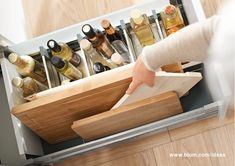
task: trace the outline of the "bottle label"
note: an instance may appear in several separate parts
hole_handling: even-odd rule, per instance
[[[81,58],[80,55],[72,51],[72,58],[68,61],[76,67],[78,67],[79,66],[81,62]]]
[[[105,40],[97,49],[107,58],[111,58],[112,54],[115,52],[111,45]]]

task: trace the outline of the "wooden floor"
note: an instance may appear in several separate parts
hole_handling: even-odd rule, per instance
[[[133,139],[123,143],[110,146],[76,157],[54,164],[57,166],[76,166],[80,165],[85,166],[91,166],[95,165],[100,166],[234,166],[234,128],[234,114],[231,110],[227,115],[225,121],[219,122],[217,118],[211,118],[194,123],[175,129],[169,129],[163,132]],[[187,155],[200,154],[205,155],[212,153],[221,155],[221,157],[190,157]],[[179,154],[184,155],[185,152],[186,157],[172,157],[169,155]]]
[[[110,146],[73,158],[54,164],[57,166],[89,166],[93,165],[104,166],[173,166],[234,166],[234,112],[229,112],[225,121],[219,122],[217,118],[213,118],[201,121],[175,129],[169,129],[161,133],[149,135],[144,137],[132,139],[123,143]],[[49,1],[45,0],[23,0],[24,7],[28,28],[28,34],[33,37],[79,22],[83,20],[116,10],[133,4],[139,3],[143,0],[121,0],[117,1],[113,0],[77,0],[72,4],[67,2],[70,0],[53,0]],[[207,17],[213,16],[223,0],[201,0]],[[184,153],[187,155],[213,153],[221,154],[221,157],[179,157]],[[172,157],[169,155],[180,155],[177,157]]]

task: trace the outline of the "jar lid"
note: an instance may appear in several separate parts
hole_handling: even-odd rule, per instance
[[[109,28],[111,25],[111,23],[107,20],[105,19],[101,21],[101,26],[105,29]]]
[[[131,17],[136,24],[141,24],[142,23],[144,19],[140,10],[136,9],[134,9],[133,11],[132,9],[131,16]]]
[[[124,61],[122,57],[119,53],[115,52],[117,53],[112,54],[111,59],[115,64],[119,65],[123,64]]]
[[[171,15],[175,13],[176,11],[176,10],[175,6],[171,5],[170,5],[166,6],[166,7],[164,11],[167,15]]]
[[[82,31],[88,38],[93,38],[97,35],[96,34],[94,30],[91,25],[87,24],[85,24],[84,26],[83,24]]]
[[[12,80],[12,84],[16,87],[22,87],[23,85],[23,79],[19,77],[14,77]]]
[[[17,60],[19,56],[20,55],[18,55],[15,53],[11,53],[8,57],[9,62],[14,64]]]
[[[56,68],[61,69],[65,66],[65,63],[61,58],[54,56],[51,58],[51,62]]]
[[[86,39],[82,39],[80,42],[80,47],[84,50],[86,51],[92,48],[92,44]]]
[[[61,47],[55,40],[51,39],[47,42],[47,45],[49,49],[54,51],[55,52],[60,52],[62,48]]]

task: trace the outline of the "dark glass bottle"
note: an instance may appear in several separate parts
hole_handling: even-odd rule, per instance
[[[51,58],[51,63],[56,67],[59,72],[68,78],[72,80],[77,80],[82,78],[83,76],[82,72],[78,69],[76,68],[70,63],[66,61],[62,60],[62,59],[55,56]]]
[[[58,43],[54,40],[50,39],[47,43],[48,48],[50,49],[53,56],[56,56],[64,60],[68,61],[76,67],[80,65],[81,61],[81,59],[80,55],[76,53],[73,51],[72,50],[66,43]]]
[[[105,30],[107,39],[108,39],[110,43],[111,43],[116,40],[121,40],[122,42],[123,38],[122,40],[122,36],[119,29],[118,28],[114,28],[109,21],[104,19],[103,21],[102,19],[101,25]]]
[[[99,30],[97,29],[93,29],[90,24],[85,24],[82,28],[83,33],[87,36],[88,40],[92,43],[93,47],[97,49],[99,52],[103,54],[103,56],[109,59],[110,59],[112,55],[115,51],[114,50],[103,33]]]
[[[96,74],[99,73],[109,70],[111,69],[107,66],[105,66],[101,63],[99,62],[95,62],[97,63],[94,63],[93,68]]]

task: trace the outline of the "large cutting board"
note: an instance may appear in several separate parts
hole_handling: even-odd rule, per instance
[[[112,108],[113,109],[117,108],[121,106],[129,104],[143,99],[151,97],[170,91],[175,91],[178,95],[180,97],[184,95],[187,92],[196,84],[202,79],[202,77],[201,73],[194,72],[180,73],[175,73],[157,72],[155,76],[155,83],[153,87],[150,87],[144,84],[139,87],[130,95],[125,94]]]
[[[149,123],[168,117],[178,114],[183,112],[178,96],[175,92],[169,92],[149,98],[127,105],[119,107],[119,108],[104,112],[103,113],[79,120],[73,123],[72,128],[79,135],[86,140],[92,140],[106,136],[110,135],[133,128]]]

